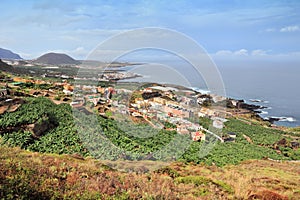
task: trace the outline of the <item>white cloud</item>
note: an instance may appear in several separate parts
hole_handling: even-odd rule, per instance
[[[233,51],[227,50],[221,50],[216,52],[215,55],[218,56],[236,56],[234,57],[243,56],[247,56],[249,55],[248,50],[244,49],[240,49],[240,50]]]
[[[211,57],[217,61],[244,61],[242,62],[249,61],[284,61],[295,62],[299,63],[300,59],[300,53],[299,51],[293,52],[280,53],[274,54],[276,53],[270,53],[273,51],[269,50],[265,50],[261,49],[251,50],[242,49],[240,50],[235,51],[225,50],[220,50],[213,54],[211,54]]]
[[[252,56],[266,56],[267,55],[267,51],[259,49],[255,50],[254,49],[251,53]]]
[[[296,25],[294,26],[290,26],[284,27],[280,29],[280,32],[292,32],[299,31],[300,29],[300,27]]]
[[[261,56],[267,56],[269,55],[266,50],[258,49],[250,51],[246,49],[242,49],[234,51],[226,50],[221,50],[216,52],[213,56],[222,57],[229,57],[236,58],[248,56],[250,57]]]
[[[226,56],[231,55],[234,53],[232,51],[228,50],[221,50],[215,53],[217,56]]]
[[[234,52],[234,55],[243,56],[248,56],[248,50],[244,49],[240,49],[240,50]]]

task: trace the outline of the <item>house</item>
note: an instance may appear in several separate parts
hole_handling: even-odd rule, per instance
[[[230,138],[236,138],[236,133],[232,132],[229,132],[227,133]]]
[[[72,92],[74,90],[74,86],[70,85],[71,84],[64,83],[63,86],[64,90],[67,90]]]
[[[165,105],[167,100],[160,97],[154,97],[153,100],[153,102],[157,103],[161,105]]]
[[[191,135],[193,141],[200,141],[198,140],[202,141],[205,141],[205,134],[204,133],[200,131],[195,131],[197,132],[192,132]]]
[[[164,112],[167,113],[171,113],[175,116],[177,116],[183,118],[188,118],[192,117],[192,115],[193,113],[189,110],[182,108],[175,106],[177,107],[170,105],[166,106],[164,106],[163,109]]]
[[[235,142],[235,139],[230,137],[226,138],[225,137],[224,142]]]
[[[210,94],[211,97],[214,103],[215,101],[215,103],[220,102],[226,100],[226,97],[221,96],[214,94]]]
[[[215,112],[216,111],[203,107],[201,107],[200,112],[204,114],[206,116],[214,116]]]
[[[110,87],[106,88],[104,91],[104,95],[106,98],[107,99],[111,99],[112,95],[116,93],[115,92],[114,88]]]
[[[229,121],[223,118],[217,117],[211,117],[211,118],[213,121],[213,125],[215,128],[222,129],[224,126],[224,122]]]
[[[207,115],[205,113],[199,112],[198,113],[198,117],[205,117]]]
[[[182,97],[181,100],[180,104],[185,105],[196,105],[197,102],[196,99],[186,97]]]
[[[150,88],[146,88],[142,91],[145,93],[152,93],[154,91]]]

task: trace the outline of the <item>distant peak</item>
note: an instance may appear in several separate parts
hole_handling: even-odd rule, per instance
[[[63,53],[58,53],[50,52],[41,56],[34,61],[37,63],[39,63],[53,65],[73,64],[80,64],[80,62],[74,59],[68,55]]]
[[[21,56],[7,49],[0,48],[0,59],[9,59],[18,60],[22,60],[22,58],[20,57]]]

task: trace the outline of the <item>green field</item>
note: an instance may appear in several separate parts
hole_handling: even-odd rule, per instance
[[[237,135],[235,142],[226,142],[224,143],[216,142],[213,137],[207,136],[207,141],[203,142],[192,142],[188,136],[183,136],[178,134],[174,131],[160,130],[141,124],[135,124],[129,121],[118,122],[112,119],[106,119],[100,116],[92,115],[86,115],[81,112],[76,112],[67,104],[63,104],[57,105],[47,98],[40,97],[38,98],[27,98],[25,104],[21,105],[17,111],[10,113],[6,113],[0,116],[0,124],[1,140],[2,144],[13,147],[18,146],[24,149],[36,152],[46,153],[69,154],[78,154],[106,160],[141,160],[145,159],[170,161],[176,159],[186,162],[213,164],[220,166],[228,164],[237,164],[244,160],[255,159],[269,158],[277,160],[300,160],[300,154],[299,149],[294,149],[290,146],[291,138],[287,132],[276,130],[258,125],[250,125],[236,119],[231,119],[225,123],[226,128],[222,130],[225,137],[228,132],[235,132]],[[45,124],[49,127],[46,131],[37,136],[27,128],[31,124],[40,125]],[[284,138],[288,141],[285,146],[275,145]],[[209,123],[209,119],[200,119],[200,123]],[[251,138],[252,142],[247,141],[244,136]]]

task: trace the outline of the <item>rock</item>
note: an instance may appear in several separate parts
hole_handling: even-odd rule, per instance
[[[45,116],[43,117],[33,124],[31,124],[27,125],[26,129],[32,132],[34,137],[38,138],[39,137],[41,136],[47,131],[56,126],[54,125],[56,124],[51,123],[48,116]]]

